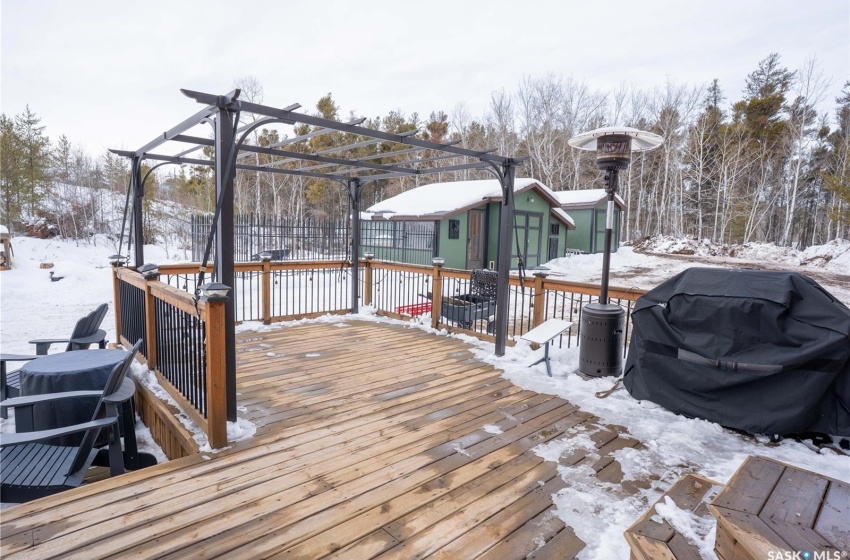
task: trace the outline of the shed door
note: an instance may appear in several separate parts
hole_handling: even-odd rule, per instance
[[[485,211],[481,209],[469,210],[468,221],[467,260],[467,269],[471,270],[484,268],[484,246],[486,239],[484,233]]]
[[[515,213],[514,236],[510,241],[512,248],[512,257],[515,259],[521,255],[525,268],[532,268],[540,264],[543,214],[539,213],[518,211]],[[513,260],[512,266],[516,266],[516,260]]]

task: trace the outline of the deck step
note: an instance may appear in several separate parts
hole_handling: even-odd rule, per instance
[[[713,519],[706,503],[722,488],[721,484],[695,474],[688,474],[683,476],[672,485],[669,490],[628,529],[624,533],[631,550],[631,560],[699,560],[701,557],[695,544],[689,542],[658,514],[655,506],[660,503],[665,503],[668,496],[681,509],[691,512],[703,519]]]

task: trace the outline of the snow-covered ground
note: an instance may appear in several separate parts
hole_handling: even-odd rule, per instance
[[[622,534],[680,475],[691,471],[725,483],[748,454],[764,455],[836,478],[850,482],[850,457],[838,451],[789,440],[771,443],[767,438],[734,433],[710,422],[679,417],[651,403],[633,400],[625,390],[618,390],[605,400],[596,398],[594,393],[610,388],[611,379],[586,380],[577,376],[578,354],[576,349],[553,349],[553,377],[547,377],[543,364],[529,368],[532,350],[522,341],[500,358],[494,355],[492,344],[463,336],[479,358],[503,370],[506,378],[527,389],[559,395],[601,418],[602,422],[626,426],[630,434],[644,443],[642,450],[626,449],[615,452],[627,480],[648,480],[650,473],[661,478],[637,496],[621,492],[618,485],[601,484],[588,467],[559,467],[569,486],[554,497],[560,515],[588,545],[581,557],[603,559],[628,557],[628,548]],[[62,336],[78,318],[101,303],[112,301],[112,285],[108,257],[116,249],[104,241],[92,246],[57,240],[13,239],[16,269],[0,273],[0,351],[12,353],[31,353],[27,340],[53,335]],[[649,289],[694,262],[638,253],[625,246],[612,259],[612,284]],[[549,265],[568,280],[597,282],[602,259],[598,254],[558,259]],[[564,440],[555,440],[536,449],[543,458],[554,458],[567,450],[595,451],[594,444],[578,427]],[[710,554],[713,528],[683,516],[683,512],[667,504],[656,512],[674,523],[685,524],[702,539],[702,549]],[[850,288],[840,283],[845,272],[826,270],[839,281],[821,281],[824,286],[845,302],[850,301]],[[165,250],[146,246],[147,261],[166,263]],[[836,244],[830,262],[840,264],[850,243]],[[103,323],[110,340],[115,341],[114,319],[111,313]],[[250,437],[250,427],[243,423],[232,426],[236,437]],[[285,324],[267,326],[246,322],[239,330],[285,328]],[[427,316],[403,324],[430,331]],[[767,256],[774,261],[763,263],[742,260],[739,266],[776,265],[776,256]],[[358,320],[392,321],[374,317],[367,308]],[[352,317],[327,316],[318,321],[353,321]],[[52,270],[64,279],[52,283],[48,272]],[[142,367],[136,367],[136,377],[149,378]],[[38,268],[41,262],[54,262],[53,269]],[[14,426],[4,421],[1,428],[7,431]],[[147,442],[147,450],[155,452]]]
[[[766,244],[752,243],[740,246],[715,245],[706,241],[700,242],[692,238],[654,237],[633,246],[622,246],[611,257],[610,285],[620,287],[648,290],[688,268],[696,266],[713,267],[750,268],[793,271],[809,276],[819,283],[843,303],[850,305],[850,241],[839,240],[823,245],[810,247],[803,251]],[[549,262],[545,266],[551,269],[554,277],[578,282],[599,283],[602,269],[602,254],[566,256]]]

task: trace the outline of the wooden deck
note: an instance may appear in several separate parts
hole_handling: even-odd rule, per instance
[[[590,459],[582,455],[561,458],[563,463],[589,462],[602,480],[619,482],[618,465],[607,455],[614,450],[639,444],[615,427],[599,426],[593,417],[561,399],[524,390],[503,379],[498,370],[475,359],[464,343],[409,328],[353,320],[349,323],[297,325],[267,332],[238,335],[239,414],[260,426],[255,437],[218,454],[202,453],[2,511],[0,553],[3,558],[269,558],[492,558],[573,558],[585,545],[552,513],[551,495],[564,487],[555,463],[544,461],[530,450],[580,424],[590,428],[598,448]],[[482,428],[489,423],[504,433],[492,434]]]

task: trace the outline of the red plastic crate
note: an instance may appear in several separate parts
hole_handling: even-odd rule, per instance
[[[415,317],[432,311],[432,306],[430,301],[423,303],[408,305],[397,307],[396,312],[399,314],[404,314],[409,315]]]

